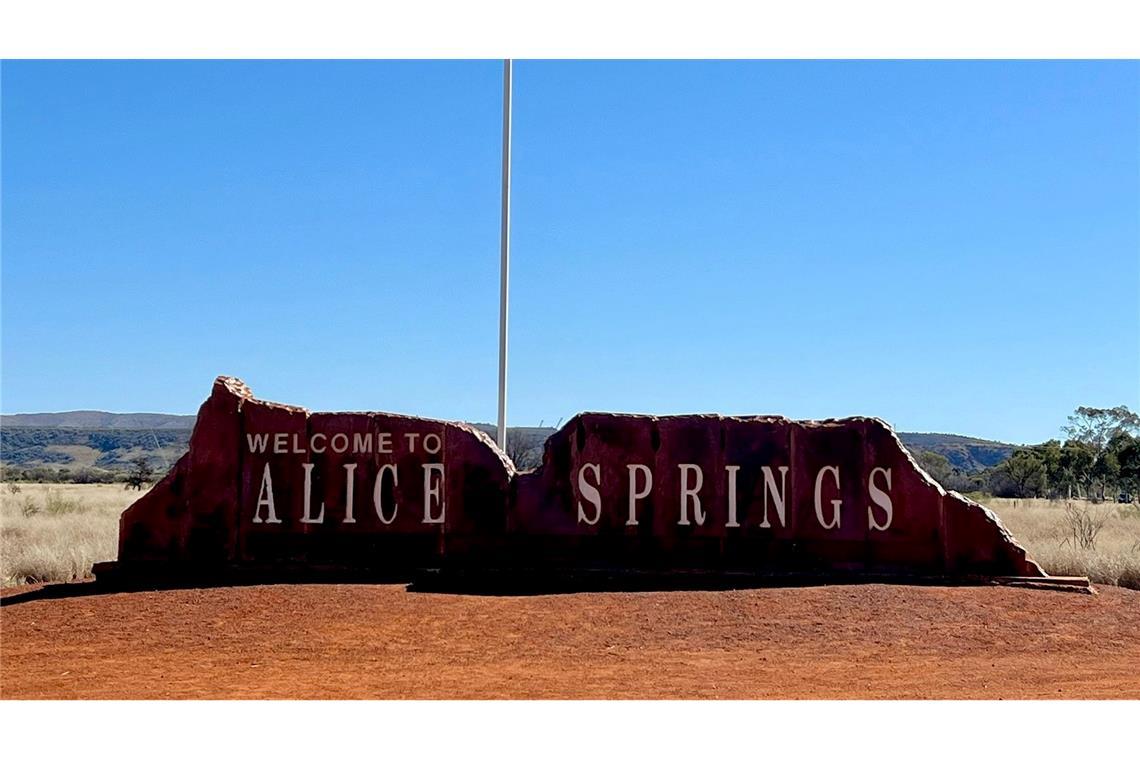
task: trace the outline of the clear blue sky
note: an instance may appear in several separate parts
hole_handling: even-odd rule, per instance
[[[1133,62],[518,62],[515,69],[510,423],[550,423],[580,411],[774,413],[805,417],[879,415],[903,430],[956,432],[1020,442],[1051,438],[1076,405],[1140,405],[1140,67]],[[327,410],[363,409],[492,422],[496,411],[501,67],[491,62],[4,62],[2,70],[2,411],[71,410],[194,412],[217,374],[239,375],[262,397]]]

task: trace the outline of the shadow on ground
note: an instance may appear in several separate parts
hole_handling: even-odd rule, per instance
[[[128,592],[272,585],[344,585],[348,584],[381,585],[403,584],[409,593],[481,596],[528,596],[614,592],[707,591],[873,584],[952,587],[1001,585],[1092,594],[1096,592],[1086,578],[975,578],[928,576],[796,573],[776,574],[709,572],[617,572],[605,570],[542,571],[523,569],[468,571],[422,570],[410,573],[336,572],[291,569],[287,572],[267,570],[197,576],[180,574],[161,577],[112,576],[91,581],[48,584],[26,592],[10,593],[0,598],[0,607],[41,600]]]

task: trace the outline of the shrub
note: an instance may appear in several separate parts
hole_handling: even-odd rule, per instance
[[[21,502],[21,512],[24,517],[31,517],[39,513],[40,509],[31,495],[24,497]]]
[[[47,514],[54,515],[58,515],[85,512],[88,507],[80,500],[76,498],[66,496],[59,492],[49,488],[45,493],[45,510]]]
[[[1091,550],[1095,549],[1097,536],[1101,531],[1111,515],[1111,510],[1095,510],[1087,504],[1078,506],[1069,501],[1065,507],[1065,517],[1069,533],[1062,545],[1068,544],[1076,548]]]
[[[113,485],[46,485],[33,484],[24,486],[22,495],[13,495],[0,488],[0,584],[7,585],[35,582],[67,581],[90,577],[93,562],[115,559],[119,516],[134,497]]]
[[[1086,576],[1096,583],[1140,589],[1140,521],[1135,510],[1127,507],[1117,509],[1111,505],[1093,506],[1084,500],[1066,503],[1041,499],[1007,499],[984,497],[980,500],[998,513],[1002,521],[1033,558],[1050,574]],[[1081,535],[1091,536],[1091,545],[1082,546]]]

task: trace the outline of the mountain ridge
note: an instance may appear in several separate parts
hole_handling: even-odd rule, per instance
[[[86,469],[120,471],[128,468],[135,456],[146,456],[155,467],[166,468],[186,450],[195,415],[176,415],[157,413],[115,413],[90,410],[61,412],[0,415],[0,463],[6,467],[29,469],[46,468],[71,472]],[[912,452],[931,451],[947,458],[951,466],[965,473],[978,472],[1004,461],[1019,445],[951,433],[898,432],[900,439]],[[508,450],[521,466],[534,466],[540,460],[543,442],[556,429],[552,427],[522,426],[509,428]],[[469,423],[494,438],[495,427],[487,423]]]
[[[77,410],[73,411],[34,413],[0,414],[0,426],[52,429],[65,428],[111,430],[149,430],[192,429],[196,415],[177,415],[161,413],[116,413],[93,410]]]

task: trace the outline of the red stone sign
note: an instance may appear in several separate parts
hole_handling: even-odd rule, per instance
[[[393,577],[424,569],[627,572],[944,578],[1045,577],[988,509],[935,483],[917,464],[887,425],[873,417],[805,422],[776,417],[652,416],[583,413],[547,440],[541,467],[521,474],[487,436],[465,424],[379,413],[309,413],[306,409],[256,400],[241,381],[221,376],[200,411],[188,451],[165,478],[122,515],[117,573],[142,575],[173,570],[189,575],[344,571]]]

